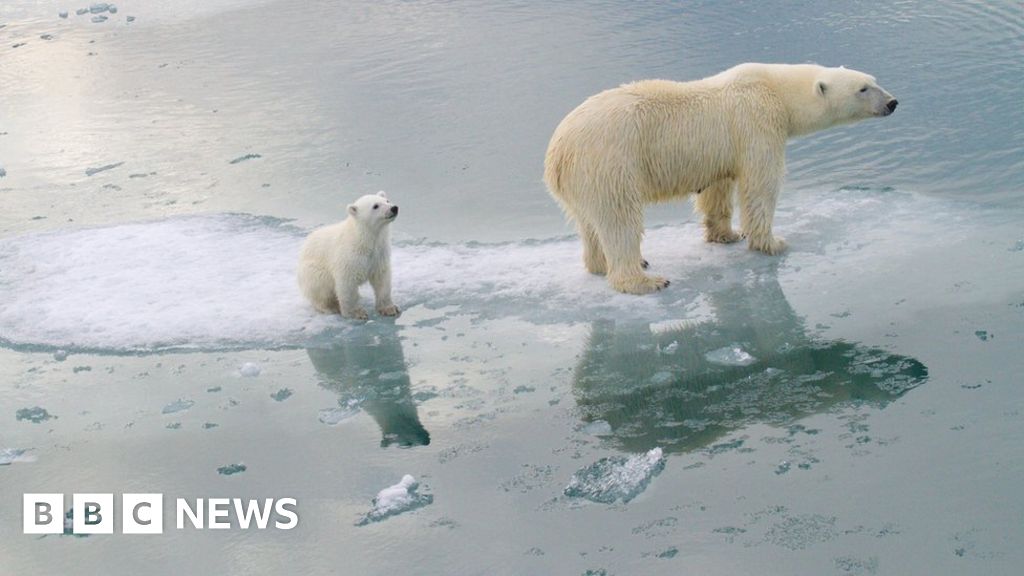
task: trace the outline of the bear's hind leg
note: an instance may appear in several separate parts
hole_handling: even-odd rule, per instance
[[[337,276],[335,279],[336,297],[339,304],[340,314],[345,317],[360,320],[368,320],[368,314],[366,310],[359,305],[359,294],[358,290],[359,284],[351,280]]]
[[[733,180],[722,180],[711,185],[698,193],[695,203],[695,208],[704,215],[703,222],[706,241],[712,243],[733,243],[740,239],[741,235],[733,230],[731,225],[733,210]]]
[[[643,232],[643,215],[640,207],[634,207],[606,216],[601,226],[596,230],[607,261],[609,284],[618,291],[633,294],[647,294],[663,289],[669,285],[669,281],[662,277],[643,274],[643,261],[640,248]]]
[[[592,274],[603,275],[607,274],[607,263],[604,251],[601,245],[596,231],[594,227],[581,219],[577,219],[578,230],[583,246],[583,258],[586,269]]]

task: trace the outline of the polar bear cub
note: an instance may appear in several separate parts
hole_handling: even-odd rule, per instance
[[[298,282],[302,292],[318,311],[325,313],[340,313],[343,317],[366,320],[368,313],[359,303],[359,287],[368,281],[374,290],[376,311],[383,316],[397,316],[400,312],[391,299],[390,237],[389,226],[398,215],[398,206],[390,203],[383,191],[377,194],[362,196],[347,207],[348,215],[344,221],[317,229],[310,234],[302,246],[298,269]]]

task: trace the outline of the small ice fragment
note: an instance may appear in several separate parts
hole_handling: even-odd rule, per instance
[[[269,396],[276,401],[280,402],[285,400],[290,397],[293,393],[291,389],[283,388],[272,394]]]
[[[677,350],[679,345],[678,341],[674,341],[661,349],[661,353],[668,354],[674,354]]]
[[[787,473],[791,467],[791,463],[786,460],[782,460],[778,465],[775,471],[776,474],[779,475]]]
[[[53,356],[55,360],[59,361],[63,361],[67,359],[68,355],[68,351],[60,349],[55,352]]]
[[[98,167],[95,167],[86,169],[85,174],[88,176],[92,176],[98,173],[112,169],[116,168],[124,164],[124,162],[117,162],[119,163],[110,164]],[[106,19],[105,17],[102,18]]]
[[[645,490],[650,481],[664,468],[665,459],[661,448],[655,448],[645,453],[631,457],[617,456],[603,458],[594,463],[575,472],[563,493],[570,497],[581,497],[595,502],[606,503],[613,503],[618,500],[627,503]]]
[[[57,417],[49,414],[47,410],[38,406],[30,408],[23,408],[16,411],[16,420],[21,421],[28,421],[37,424]]]
[[[5,177],[7,173],[5,169],[1,168],[0,169],[0,177]]]
[[[222,466],[217,469],[218,474],[228,476],[246,471],[247,470],[247,466],[241,463],[236,464],[231,464],[226,466]]]
[[[263,157],[259,154],[255,154],[251,153],[236,158],[228,162],[231,164],[237,164],[244,161],[252,159],[257,159]]]
[[[116,14],[118,11],[117,7],[114,5],[109,5],[108,10],[109,13],[112,14]]]
[[[126,19],[126,21],[130,23],[131,22],[135,21],[135,16],[127,16]]]
[[[261,372],[261,368],[258,364],[251,362],[246,362],[239,367],[239,371],[242,377],[255,377],[259,376]]]
[[[413,476],[406,474],[398,484],[391,486],[380,491],[372,502],[373,508],[355,525],[362,526],[374,522],[378,522],[390,517],[428,505],[433,502],[433,495],[418,493],[418,484]]]
[[[753,357],[745,351],[738,345],[733,345],[717,349],[709,352],[705,354],[705,358],[710,362],[723,365],[732,366],[745,366],[757,362],[757,358]]]
[[[597,420],[585,425],[581,430],[586,434],[594,436],[608,436],[612,435],[613,430],[610,424],[604,420]]]
[[[162,412],[165,415],[185,411],[191,408],[195,403],[194,401],[187,399],[179,399],[163,407]]]
[[[87,8],[80,8],[76,10],[76,15],[83,15],[89,13],[89,9]]]
[[[992,336],[985,330],[977,330],[979,331],[975,331],[975,336],[981,340],[982,341],[986,341]]]
[[[336,425],[358,414],[360,411],[357,401],[350,401],[347,407],[337,407],[326,409],[320,409],[318,419],[322,423],[331,426]]]
[[[23,457],[23,456],[27,450],[23,449],[7,448],[0,448],[0,465],[9,465],[15,462],[31,461],[31,458]]]
[[[94,3],[89,6],[88,11],[93,14],[99,14],[108,10],[110,6],[108,3]]]
[[[41,36],[40,34],[40,39],[47,40],[51,40],[55,37],[51,34],[42,34]]]
[[[104,15],[96,15],[91,18],[92,23],[100,23],[104,22],[108,20],[108,17]]]
[[[63,19],[69,18],[68,17],[68,11],[60,11],[59,13],[59,17]]]
[[[650,380],[653,384],[660,385],[666,384],[672,381],[674,377],[672,372],[664,370],[657,372],[651,376]]]

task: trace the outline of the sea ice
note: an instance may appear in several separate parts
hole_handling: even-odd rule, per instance
[[[4,448],[0,448],[0,465],[9,465],[15,462],[28,462],[34,459],[25,455],[27,449]]]
[[[645,453],[629,457],[621,456],[605,457],[590,465],[575,472],[564,492],[565,496],[582,498],[601,503],[613,503],[620,499],[623,503],[630,501],[644,491],[651,480],[655,476],[664,468],[665,459],[661,448],[655,448]]]
[[[21,421],[27,421],[38,424],[48,420],[56,418],[56,416],[51,415],[47,410],[38,406],[30,408],[23,408],[16,411],[16,420]]]
[[[165,415],[185,411],[191,408],[196,403],[192,400],[184,399],[179,399],[163,407],[162,412]]]
[[[108,20],[108,17],[104,15],[96,15],[91,18],[92,23],[100,23],[104,22]]]
[[[610,424],[604,420],[597,420],[587,424],[582,428],[582,432],[589,435],[596,436],[608,436],[612,435],[613,430]]]
[[[99,14],[108,10],[110,6],[108,3],[94,3],[89,6],[89,12],[95,14]]]
[[[319,410],[318,420],[322,423],[331,426],[336,425],[360,413],[359,402],[353,399],[348,402],[347,406],[343,407],[337,407],[326,409]]]
[[[113,169],[118,167],[124,164],[124,162],[117,162],[119,163],[110,164],[97,167],[93,167],[85,169],[85,174],[88,176],[92,176],[98,173]],[[106,20],[106,16],[101,16],[102,20],[98,20],[101,21]],[[98,22],[94,17],[93,22]]]
[[[733,345],[717,349],[706,353],[705,358],[710,362],[717,364],[731,366],[746,366],[751,364],[757,362],[757,358],[753,357],[738,345]]]
[[[378,522],[390,517],[431,504],[433,500],[433,495],[418,493],[418,484],[413,476],[406,474],[398,484],[391,486],[380,491],[372,502],[373,508],[355,525],[362,526],[374,522]]]
[[[239,372],[241,376],[246,377],[256,377],[260,375],[261,371],[260,365],[252,362],[244,362],[239,368]]]
[[[246,471],[247,469],[247,465],[240,463],[218,467],[217,470],[218,474],[228,476]]]
[[[68,17],[68,11],[60,11],[59,13],[59,17],[63,19],[69,18]]]

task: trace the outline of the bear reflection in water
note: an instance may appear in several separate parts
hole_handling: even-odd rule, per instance
[[[707,294],[715,320],[708,322],[685,324],[666,330],[652,329],[650,323],[595,322],[574,376],[574,394],[584,422],[607,421],[612,429],[610,441],[626,451],[643,451],[658,445],[667,451],[686,452],[709,446],[722,436],[755,423],[783,426],[807,415],[865,404],[880,408],[927,380],[928,369],[915,359],[843,341],[823,341],[807,334],[802,321],[786,301],[774,271],[762,271],[737,284]],[[723,363],[714,352],[738,347],[754,358],[736,355],[745,361]]]
[[[306,349],[309,357],[318,374],[321,385],[339,394],[339,405],[343,407],[358,407],[374,419],[382,431],[381,447],[394,446],[405,447],[430,444],[430,435],[419,420],[417,408],[411,393],[410,381],[398,330],[394,325],[375,323],[360,326],[335,347]]]

